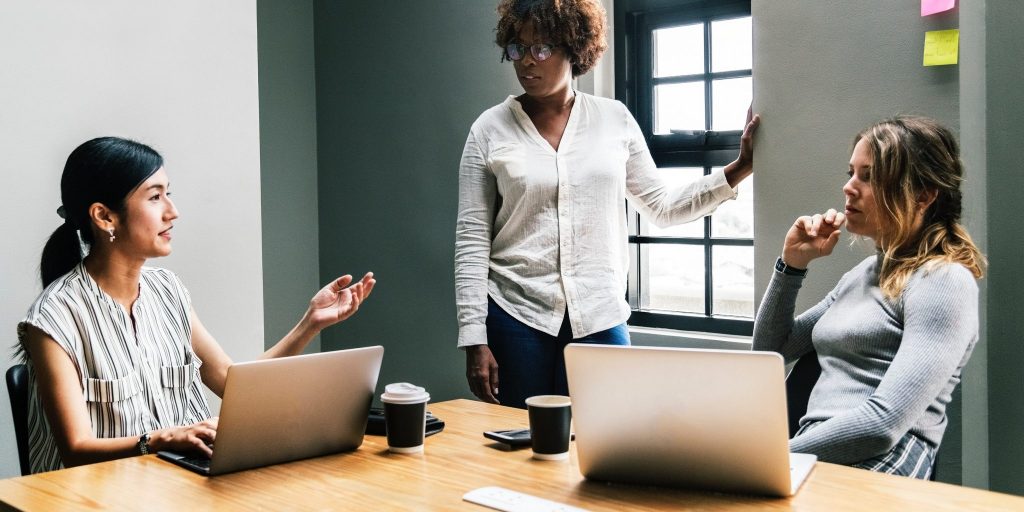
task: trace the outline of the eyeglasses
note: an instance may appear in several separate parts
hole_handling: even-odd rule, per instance
[[[517,43],[509,43],[505,48],[505,57],[510,60],[515,61],[521,60],[526,54],[528,48],[535,60],[539,62],[547,59],[552,56],[553,51],[557,46],[545,43],[539,43],[528,46]]]

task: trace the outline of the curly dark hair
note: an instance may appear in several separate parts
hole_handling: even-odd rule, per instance
[[[606,12],[598,0],[501,0],[497,7],[498,19],[496,30],[496,42],[502,49],[502,61],[506,60],[504,49],[506,45],[515,40],[520,29],[526,22],[531,21],[538,32],[548,37],[553,38],[553,42],[565,50],[571,63],[573,77],[577,77],[589,71],[607,48],[605,37],[605,26]]]

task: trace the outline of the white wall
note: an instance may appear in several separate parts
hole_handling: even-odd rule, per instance
[[[67,155],[78,144],[96,136],[111,135],[131,137],[150,144],[163,154],[181,217],[176,223],[173,256],[150,263],[175,270],[190,288],[196,309],[206,325],[235,360],[252,358],[263,349],[263,329],[256,23],[256,6],[253,0],[142,2],[130,0],[37,0],[0,3],[0,180],[0,230],[5,238],[0,255],[0,333],[0,369],[11,366],[16,324],[40,290],[37,271],[42,245],[61,220],[54,213],[59,204],[59,178]],[[5,387],[0,404],[0,478],[19,474],[16,447]]]
[[[614,0],[600,0],[607,14],[606,21],[606,41],[609,47],[604,54],[598,61],[590,72],[577,78],[575,86],[579,91],[602,97],[615,98],[615,70],[614,47],[615,36],[614,25]]]

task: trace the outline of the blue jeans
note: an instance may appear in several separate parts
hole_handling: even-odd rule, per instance
[[[502,405],[525,408],[525,401],[528,397],[547,394],[568,395],[568,390],[563,349],[570,342],[616,345],[630,345],[628,330],[625,323],[579,339],[573,339],[568,317],[563,320],[558,336],[552,336],[522,323],[514,318],[489,299],[488,314],[486,321],[488,345],[498,365],[498,399]]]

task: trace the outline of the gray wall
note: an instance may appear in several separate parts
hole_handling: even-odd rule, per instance
[[[960,123],[962,156],[967,174],[964,207],[967,217],[971,219],[971,233],[979,247],[988,247],[987,218],[986,212],[990,210],[987,198],[987,177],[989,173],[987,162],[987,110],[986,13],[985,2],[970,2],[960,8],[961,35],[960,46]],[[992,279],[990,275],[979,282],[979,303],[982,314],[980,329],[980,342],[976,347],[960,388],[962,399],[962,421],[960,427],[969,434],[963,436],[963,484],[976,487],[988,487],[990,470],[989,453],[989,347],[991,343],[986,315],[991,291],[988,286]]]
[[[370,2],[316,2],[316,43],[320,240],[320,268],[323,279],[346,273],[375,272],[379,281],[373,295],[352,319],[321,334],[324,351],[380,343],[386,349],[380,384],[402,380],[425,385],[435,401],[470,395],[465,383],[464,354],[455,348],[457,329],[454,305],[453,264],[458,162],[471,123],[481,112],[520,90],[508,65],[499,62],[499,49],[492,43],[496,2],[451,0],[420,2],[391,0]]]
[[[259,80],[263,257],[265,346],[269,348],[293,327],[307,308],[309,299],[320,286],[319,269],[319,232],[317,206],[316,101],[313,0],[257,0],[257,9],[259,64]],[[320,352],[319,336],[309,344],[305,352]]]
[[[957,12],[921,18],[918,2],[873,2],[778,0],[754,0],[752,6],[754,25],[754,107],[764,118],[756,141],[755,260],[757,269],[770,269],[781,248],[783,235],[798,215],[842,207],[845,201],[840,187],[845,183],[852,138],[858,131],[877,120],[898,114],[929,115],[959,130],[959,66],[922,67],[924,31],[958,27]],[[850,246],[843,241],[830,258],[813,262],[797,308],[807,308],[826,294],[844,273],[873,251],[873,245],[862,243]],[[938,476],[945,481],[959,482],[961,451],[959,400],[950,409],[950,427],[944,440]],[[771,273],[765,270],[756,274],[756,297],[762,297]],[[984,219],[969,210],[966,222],[974,231],[984,231]],[[978,182],[971,182],[968,187],[980,186]]]
[[[1022,369],[1024,365],[1024,275],[1020,270],[1024,231],[1018,222],[1020,194],[1024,189],[1024,175],[1021,171],[1019,146],[1024,132],[1021,123],[1024,118],[1024,94],[1020,81],[1024,74],[1021,49],[1024,43],[1020,30],[1024,23],[1024,13],[1018,0],[988,0],[968,7],[975,18],[979,10],[984,9],[985,83],[971,85],[984,87],[984,103],[973,106],[975,120],[984,116],[984,139],[978,147],[983,148],[987,172],[988,254],[991,272],[987,278],[987,328],[988,340],[990,483],[993,490],[1024,495],[1024,406]]]
[[[101,0],[85,2],[57,0],[0,3],[0,98],[4,98],[0,122],[0,172],[5,186],[0,188],[0,230],[5,238],[0,257],[0,325],[5,335],[0,338],[0,370],[10,367],[16,324],[40,290],[37,271],[41,246],[60,221],[54,212],[59,204],[59,178],[68,153],[81,142],[100,135],[130,136],[150,144],[163,153],[181,218],[175,222],[174,255],[150,263],[175,270],[190,288],[197,312],[232,357],[247,360],[262,350],[263,322],[260,216],[256,22],[255,4],[246,0],[184,0],[171,3]],[[0,478],[18,475],[19,471],[6,389],[0,407]]]

